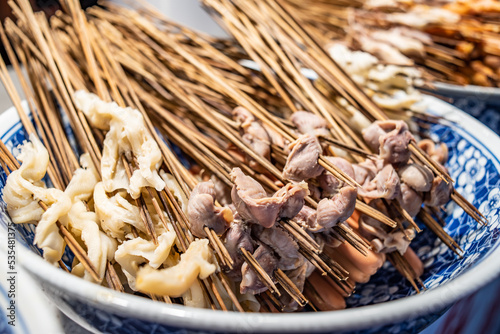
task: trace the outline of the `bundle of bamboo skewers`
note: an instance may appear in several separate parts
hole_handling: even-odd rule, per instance
[[[436,1],[418,2],[398,1],[378,3],[374,1],[347,2],[334,0],[326,1],[302,1],[288,0],[283,2],[302,24],[326,46],[332,41],[343,41],[354,49],[360,49],[375,55],[384,63],[403,62],[407,65],[420,67],[429,77],[436,81],[462,85],[469,84],[492,87],[499,87],[500,54],[498,34],[499,28],[498,14],[500,9],[498,1],[464,1],[448,2]],[[410,44],[418,47],[412,49]]]
[[[136,11],[105,2],[106,9],[98,7],[83,12],[75,0],[62,1],[64,12],[57,13],[49,22],[42,14],[32,12],[27,0],[10,1],[18,22],[7,20],[0,34],[32,111],[35,128],[24,112],[3,61],[1,77],[20,115],[27,132],[40,137],[47,148],[50,159],[47,173],[54,187],[64,191],[79,166],[77,153],[73,151],[65,132],[60,113],[67,115],[81,151],[88,153],[98,171],[103,155],[102,148],[108,135],[94,125],[77,106],[75,92],[81,90],[93,91],[104,101],[114,101],[121,107],[130,106],[139,110],[147,127],[147,131],[157,144],[161,153],[161,169],[173,176],[179,196],[173,190],[145,187],[137,199],[129,199],[139,210],[144,233],[132,228],[133,237],[141,237],[158,246],[158,233],[154,218],[167,230],[171,225],[177,241],[172,253],[185,254],[195,239],[180,197],[188,198],[200,182],[213,175],[227,187],[234,187],[232,168],[237,167],[260,183],[270,193],[288,184],[281,171],[287,160],[287,152],[274,144],[269,159],[263,158],[244,140],[240,125],[232,119],[232,110],[238,106],[245,108],[259,122],[290,143],[299,138],[287,118],[292,113],[305,108],[329,123],[329,135],[320,137],[327,154],[338,154],[340,149],[353,163],[375,157],[358,132],[347,125],[353,112],[333,101],[332,96],[340,96],[370,121],[387,119],[385,113],[376,106],[328,56],[311,33],[303,29],[280,2],[208,0],[203,1],[233,36],[237,43],[214,39],[171,22],[149,7],[141,7]],[[280,297],[287,296],[301,307],[308,303],[314,308],[318,292],[309,279],[304,289],[298,288],[285,270],[266,271],[255,254],[241,247],[241,256],[266,288],[264,293],[257,294],[258,301],[268,310],[284,310],[286,306]],[[283,219],[277,223],[298,245],[300,254],[344,297],[352,291],[354,283],[345,267],[341,252],[333,258],[322,252],[316,239],[294,220]],[[219,267],[216,272],[199,281],[206,304],[215,309],[245,311],[231,282],[223,272],[232,271],[235,260],[225,247],[224,236],[205,226],[204,231]],[[357,211],[393,229],[421,231],[409,213],[394,202],[397,212],[382,212],[369,205],[362,197],[356,200]],[[57,227],[77,259],[96,282],[102,281],[83,241],[58,220]],[[368,242],[347,224],[338,224],[328,231],[330,237],[340,240],[363,256],[374,254]],[[418,213],[423,223],[460,256],[461,249],[433,217],[437,212],[430,208]],[[412,141],[409,145],[413,160],[429,169],[447,183],[453,182],[445,170]],[[396,251],[388,254],[390,260],[418,291],[423,284],[406,258]],[[111,288],[124,292],[122,269],[114,259],[106,261],[105,280]],[[359,184],[321,153],[317,164],[352,188]],[[484,217],[458,193],[453,191],[450,197],[478,222],[486,223]],[[6,147],[2,146],[1,159],[4,170],[9,173],[20,167]],[[176,144],[196,165],[188,171],[164,139]],[[133,156],[119,157],[129,179],[140,166]],[[314,83],[305,78],[299,70],[304,65],[318,72],[321,80]],[[148,292],[149,298],[183,304],[182,298]],[[248,57],[260,65],[261,73],[241,66],[237,61]],[[306,205],[316,209],[319,201],[306,196]],[[28,81],[20,70],[21,63],[27,71]],[[249,160],[255,163],[259,172],[247,165]],[[42,210],[48,208],[44,201],[39,201]],[[92,200],[86,203],[92,211]],[[68,270],[68,265],[60,263],[62,268]]]

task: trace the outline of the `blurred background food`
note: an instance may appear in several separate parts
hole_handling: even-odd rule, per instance
[[[353,1],[337,0],[286,0],[289,6],[305,25],[327,44],[333,41],[341,41],[354,50],[361,50],[371,53],[385,63],[419,67],[431,78],[437,81],[464,85],[469,84],[492,87],[499,87],[500,65],[500,2],[492,0],[472,1],[441,1],[357,0]]]

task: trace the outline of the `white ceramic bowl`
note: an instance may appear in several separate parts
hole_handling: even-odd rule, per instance
[[[429,233],[425,232],[417,238],[414,248],[424,261],[425,269],[424,280],[430,290],[417,295],[391,267],[387,266],[367,284],[358,287],[356,292],[349,300],[348,305],[359,307],[333,312],[278,314],[245,314],[197,309],[151,301],[144,298],[120,293],[82,280],[44,262],[37,249],[30,245],[34,230],[28,226],[18,226],[18,261],[41,285],[44,291],[64,313],[87,329],[98,332],[117,333],[226,332],[256,332],[260,333],[277,332],[350,332],[354,331],[371,332],[417,332],[439,317],[452,303],[477,290],[500,274],[500,251],[498,247],[500,200],[500,163],[496,157],[500,157],[500,138],[479,122],[452,106],[434,98],[427,97],[430,112],[441,115],[452,122],[451,127],[435,126],[432,130],[433,136],[439,136],[450,145],[450,160],[448,166],[459,190],[488,216],[490,223],[488,227],[481,228],[461,210],[452,204],[448,205],[447,229],[466,252],[463,260],[455,256]],[[10,109],[0,116],[0,137],[12,147],[22,142],[24,134],[15,110]],[[0,214],[0,233],[4,233],[9,218],[4,209]],[[0,175],[0,188],[4,185],[6,175]]]

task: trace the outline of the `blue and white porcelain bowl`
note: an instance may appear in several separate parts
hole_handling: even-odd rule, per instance
[[[314,332],[411,333],[418,332],[430,324],[446,311],[452,303],[477,290],[498,276],[500,272],[499,224],[500,196],[500,138],[490,130],[476,120],[450,105],[432,97],[426,97],[430,112],[442,116],[449,121],[450,126],[434,125],[431,130],[432,136],[447,144],[450,150],[450,157],[447,166],[451,175],[456,181],[456,188],[489,219],[489,226],[481,227],[458,207],[451,203],[447,206],[446,230],[459,244],[465,253],[463,259],[457,256],[428,231],[419,234],[412,246],[425,264],[423,279],[428,290],[417,295],[408,283],[388,264],[366,284],[358,286],[355,293],[348,300],[348,309],[331,312],[281,314],[244,314],[191,308],[161,303],[130,295],[118,293],[107,288],[86,282],[44,262],[38,249],[32,246],[33,230],[32,226],[17,226],[18,261],[41,285],[43,290],[65,314],[86,328],[94,332],[117,333],[234,333],[257,332],[261,333],[280,332],[310,333]],[[11,108],[0,117],[0,137],[13,149],[25,139],[25,135],[15,111]],[[0,214],[0,230],[3,234],[9,218],[4,209]],[[3,172],[0,176],[0,189],[6,184]]]

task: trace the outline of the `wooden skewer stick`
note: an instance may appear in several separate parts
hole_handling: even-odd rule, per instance
[[[240,250],[246,261],[259,277],[260,279],[273,294],[277,294],[279,296],[281,295],[279,291],[271,278],[253,256],[252,254],[248,252],[245,248],[241,247]]]
[[[459,245],[456,242],[449,234],[444,231],[443,227],[436,222],[428,210],[429,209],[425,207],[419,212],[418,216],[426,226],[432,230],[444,244],[445,244],[456,254],[461,258],[463,255],[463,251]]]
[[[140,211],[140,215],[146,230],[151,239],[155,245],[158,245],[158,239],[151,217],[141,194],[139,198],[134,199],[136,205]],[[131,179],[133,168],[130,163],[123,154],[121,157],[122,162],[128,178]]]
[[[106,280],[108,284],[108,286],[114,290],[121,292],[124,292],[124,288],[114,268],[113,264],[110,263],[112,262],[107,261],[106,266]]]
[[[298,305],[302,307],[306,305],[308,301],[304,296],[302,293],[290,279],[281,269],[277,269],[275,273],[275,276],[278,282],[289,295],[296,301]]]

